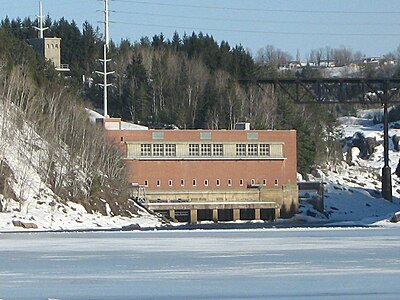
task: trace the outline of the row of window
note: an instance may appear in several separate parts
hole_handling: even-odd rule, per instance
[[[59,48],[59,45],[57,44],[48,44],[45,46],[49,49],[50,48],[54,49],[55,48]]]
[[[224,144],[188,144],[188,150],[189,156],[193,157],[202,156],[209,156],[220,157],[224,156]],[[152,156],[158,156],[175,157],[177,153],[176,150],[176,144],[141,144],[140,146],[141,156],[147,157]],[[270,144],[236,144],[236,156],[270,156]]]
[[[203,184],[204,188],[210,186],[210,183],[208,179],[204,179]],[[191,183],[192,187],[196,187],[198,183],[196,179],[193,179]],[[215,185],[217,187],[221,186],[221,180],[216,178]],[[233,186],[233,182],[232,178],[227,180],[227,185],[229,186]],[[171,180],[168,180],[168,186],[170,187],[174,187],[173,180],[169,179]],[[252,186],[256,186],[256,181],[255,179],[251,179],[250,184]],[[244,180],[240,178],[239,182],[239,186],[244,186]],[[157,187],[161,187],[161,180],[156,180],[156,185]],[[184,187],[186,183],[183,179],[180,182],[180,187]],[[147,187],[149,186],[149,182],[150,181],[146,180],[144,182],[144,186]],[[265,186],[267,185],[267,180],[265,179],[262,181],[262,185]],[[276,179],[274,183],[276,185],[278,185],[278,180]]]

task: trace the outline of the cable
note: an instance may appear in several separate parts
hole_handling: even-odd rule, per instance
[[[158,6],[181,7],[203,9],[225,10],[242,11],[270,12],[295,13],[299,13],[322,14],[370,14],[368,15],[377,14],[389,14],[391,15],[400,14],[400,11],[348,11],[340,10],[342,11],[337,10],[333,11],[333,10],[328,11],[322,10],[303,10],[281,9],[270,9],[237,7],[230,7],[210,6],[206,6],[186,4],[174,4],[155,2],[151,2],[132,0],[113,0],[116,2],[120,2],[142,4],[147,5]]]
[[[119,24],[123,24],[139,26],[144,26],[166,28],[177,29],[181,29],[186,30],[184,29],[203,31],[210,31],[233,32],[247,33],[266,34],[291,35],[298,35],[321,36],[362,36],[369,37],[373,36],[386,37],[400,37],[400,34],[384,33],[335,33],[311,32],[307,33],[303,32],[285,32],[269,31],[247,30],[220,29],[216,28],[207,28],[187,27],[177,26],[163,25],[151,24],[139,23],[127,22],[115,21],[111,21],[112,23]]]
[[[166,14],[150,13],[144,12],[136,12],[126,11],[112,10],[112,12],[119,14],[142,15],[149,16],[166,17],[186,19],[190,19],[218,21],[243,22],[249,23],[250,22],[264,24],[296,24],[315,25],[332,26],[330,25],[341,26],[400,26],[400,23],[365,23],[345,22],[337,23],[333,22],[327,23],[316,22],[290,21],[282,21],[262,20],[246,19],[224,18],[201,17],[189,16],[178,15]]]

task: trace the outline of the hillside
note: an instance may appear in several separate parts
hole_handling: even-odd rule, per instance
[[[400,178],[396,174],[392,175],[393,201],[390,202],[382,198],[380,193],[381,187],[381,170],[383,166],[383,124],[374,124],[374,120],[381,118],[383,111],[379,109],[372,110],[360,110],[356,116],[339,117],[340,124],[338,128],[342,132],[343,144],[343,161],[336,165],[329,163],[313,175],[309,175],[311,180],[325,182],[325,215],[318,212],[308,205],[303,206],[301,212],[297,219],[309,222],[323,222],[338,225],[371,225],[394,226],[390,221],[396,212],[400,212]],[[400,130],[398,126],[398,122],[394,121],[390,125],[389,135],[390,139],[390,165],[393,174],[396,169],[400,158],[399,147],[394,142],[396,136],[400,136]],[[355,146],[361,144],[353,141],[361,138],[370,138],[376,142],[371,154],[364,156],[362,152],[367,149]]]
[[[104,211],[98,207],[90,211],[88,207],[63,197],[62,193],[57,194],[43,178],[43,164],[48,158],[50,145],[32,127],[28,122],[20,119],[20,124],[14,123],[12,114],[17,112],[19,108],[13,107],[9,110],[5,109],[4,102],[0,114],[0,123],[2,127],[0,138],[0,155],[1,159],[0,190],[0,231],[21,230],[25,227],[29,229],[50,230],[102,229],[115,228],[137,224],[143,227],[161,226],[160,220],[144,211],[133,203],[128,215],[122,216],[114,214],[108,199],[100,199],[104,206]],[[64,149],[57,149],[55,156],[69,156],[68,147]],[[58,164],[58,160],[53,161]]]

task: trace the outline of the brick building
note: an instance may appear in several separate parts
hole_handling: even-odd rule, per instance
[[[159,212],[172,219],[194,223],[202,221],[270,220],[280,216],[287,217],[297,212],[298,204],[296,145],[296,131],[290,130],[123,130],[119,119],[102,119],[109,135],[122,149],[129,172],[129,179],[134,197],[142,201],[147,208]]]

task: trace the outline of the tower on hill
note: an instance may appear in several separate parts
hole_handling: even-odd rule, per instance
[[[42,7],[42,1],[39,1],[39,6],[38,26],[34,28],[38,31],[38,38],[30,39],[29,42],[37,53],[42,57],[52,62],[56,70],[62,72],[70,71],[68,64],[61,64],[61,38],[55,37],[44,37],[44,31],[49,28],[43,26],[43,19],[44,19]]]

